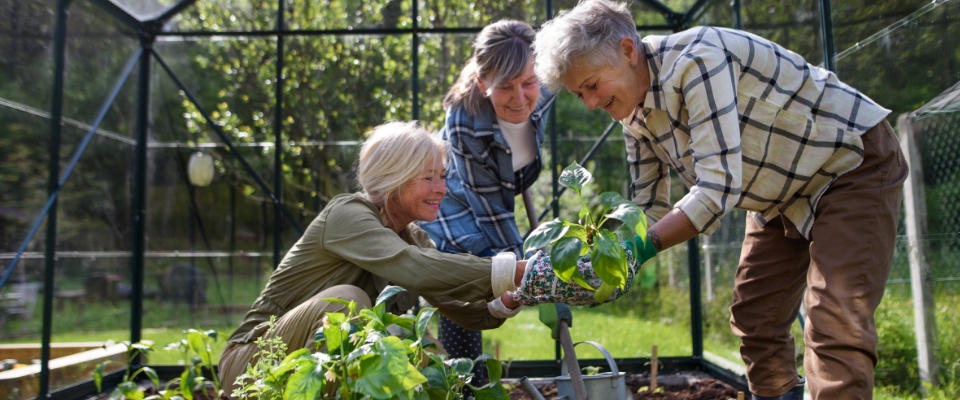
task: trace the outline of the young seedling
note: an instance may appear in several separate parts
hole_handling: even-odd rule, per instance
[[[644,242],[647,240],[647,221],[643,211],[633,203],[624,199],[617,192],[605,192],[600,195],[601,212],[599,219],[590,213],[590,208],[583,199],[582,189],[592,178],[591,173],[575,162],[564,169],[559,179],[559,183],[577,193],[582,206],[576,223],[561,218],[542,224],[532,232],[524,244],[525,251],[549,248],[553,270],[562,281],[569,283],[571,280],[586,289],[595,291],[593,298],[599,303],[605,302],[617,288],[624,288],[628,274],[628,257],[618,243],[621,241],[627,242],[636,255],[638,250],[634,241],[635,234]],[[578,258],[590,254],[592,267],[601,281],[599,287],[594,288],[582,277],[577,267]],[[619,227],[612,231],[605,228],[605,224],[611,220],[621,221]]]

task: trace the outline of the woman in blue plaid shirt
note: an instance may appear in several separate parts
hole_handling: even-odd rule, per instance
[[[544,138],[545,112],[554,97],[542,88],[534,72],[534,58],[531,47],[536,32],[528,25],[520,21],[503,20],[486,26],[475,39],[473,55],[462,70],[458,80],[443,99],[443,106],[447,110],[445,126],[439,135],[448,143],[447,190],[437,220],[420,224],[441,251],[451,253],[467,253],[479,256],[491,256],[504,251],[521,256],[522,239],[514,218],[515,197],[535,182],[541,171],[541,148]],[[440,341],[451,356],[477,358],[482,352],[481,331],[467,331],[441,316]],[[478,368],[477,373],[485,373],[484,368]]]

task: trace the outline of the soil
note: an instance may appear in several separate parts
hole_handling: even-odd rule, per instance
[[[625,382],[633,395],[633,400],[663,400],[668,399],[675,400],[721,400],[736,399],[738,391],[727,384],[703,374],[693,373],[658,375],[658,388],[654,394],[649,392],[651,381],[649,374],[634,374],[626,373]],[[551,379],[533,383],[546,400],[554,400],[559,397],[556,383]],[[515,388],[509,391],[510,400],[533,400],[517,383]]]
[[[728,400],[737,398],[738,391],[730,386],[705,374],[695,373],[667,374],[658,375],[658,388],[654,394],[649,392],[651,381],[649,374],[625,374],[625,382],[633,396],[633,400]],[[559,398],[556,382],[552,379],[536,379],[531,381],[546,400],[555,400]],[[509,390],[510,400],[533,400],[520,386],[519,381],[513,380],[504,380],[504,385],[511,384],[514,388]],[[205,393],[199,390],[194,392],[194,400],[229,400],[226,394],[218,398],[210,386]],[[109,400],[110,390],[100,394],[89,397],[85,400]],[[147,396],[157,393],[152,386],[146,385],[140,385]]]

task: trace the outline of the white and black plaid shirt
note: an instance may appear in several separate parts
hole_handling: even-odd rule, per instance
[[[733,208],[746,209],[762,225],[779,214],[788,218],[803,236],[809,238],[817,202],[829,185],[841,175],[856,168],[863,161],[863,146],[860,135],[882,121],[889,111],[841,81],[831,72],[809,64],[800,56],[770,41],[742,31],[709,27],[699,27],[667,36],[647,36],[642,40],[650,70],[651,86],[644,101],[631,116],[622,121],[633,182],[634,200],[653,222],[660,219],[669,211],[669,168],[673,167],[690,191],[675,206],[683,211],[700,232],[710,234],[719,227],[721,218]]]

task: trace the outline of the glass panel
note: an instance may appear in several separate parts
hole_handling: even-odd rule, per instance
[[[409,35],[387,36],[296,37],[288,41],[286,49],[286,90],[284,94],[284,164],[289,167],[284,174],[284,203],[302,228],[306,228],[322,207],[335,195],[355,191],[353,168],[360,142],[365,132],[386,121],[411,119],[411,100],[410,86],[411,40]],[[300,236],[291,225],[285,222],[283,254]]]
[[[541,0],[492,0],[480,1],[438,0],[423,0],[419,8],[420,20],[420,27],[441,28],[450,28],[454,27],[463,28],[481,28],[489,23],[504,19],[513,19],[526,22],[532,26],[539,26],[544,22],[545,12],[545,2]]]
[[[932,3],[939,3],[926,0],[904,0],[879,2],[858,0],[831,0],[831,6],[833,18],[834,34],[834,45],[838,53],[854,46],[873,34],[882,30],[887,27],[892,25],[919,9]]]
[[[714,1],[705,9],[698,20],[694,21],[692,25],[703,26],[730,27],[734,28],[734,14],[733,1],[729,0],[727,1]]]
[[[199,31],[218,32],[272,31],[277,29],[277,19],[278,5],[276,0],[206,0],[198,1],[175,16],[164,26],[164,32],[195,32]]]
[[[466,62],[472,56],[472,46],[476,36],[472,34],[448,34],[444,35],[431,35],[421,37],[419,66],[420,70],[419,90],[420,98],[420,118],[427,127],[433,130],[441,130],[445,121],[445,112],[442,105],[443,98],[459,77],[460,73]]]
[[[718,230],[711,235],[699,235],[701,265],[702,299],[702,313],[705,359],[740,374],[745,372],[745,367],[739,352],[740,339],[732,333],[729,323],[735,275],[739,264],[739,259],[744,235],[747,212],[736,208],[724,217]],[[798,347],[802,346],[803,336],[799,323],[794,323],[792,328]]]
[[[151,20],[159,16],[166,10],[183,1],[167,0],[110,0],[141,21]]]
[[[69,120],[65,122],[86,130],[101,110],[111,91],[119,80],[125,67],[140,47],[139,40],[134,32],[97,7],[87,2],[79,2],[71,5],[70,16],[67,26],[67,65],[64,78],[64,96],[63,113]],[[115,104],[110,108],[116,112],[111,112],[101,125],[100,136],[111,137],[117,140],[130,141],[136,122],[136,87],[138,66],[135,66]]]
[[[54,3],[48,2],[5,2],[0,23],[0,73],[5,79],[0,80],[0,181],[0,264],[5,272],[41,211],[48,196],[47,189],[51,127],[49,116],[53,93],[52,64],[53,34],[54,24],[49,22],[55,14]],[[28,247],[32,257],[41,257],[44,245],[45,230],[42,225]],[[15,267],[19,270],[30,270],[43,265],[41,260],[26,259]],[[19,275],[13,274],[10,279],[12,284]],[[4,340],[8,339],[7,332],[0,332]],[[0,294],[7,293],[5,287]]]
[[[183,329],[214,329],[229,336],[258,293],[264,275],[272,271],[273,225],[272,202],[215,131],[209,127],[199,110],[156,61],[151,68],[153,73],[151,104],[152,125],[148,177],[147,256],[145,268],[144,338],[154,338],[159,347],[181,338]],[[276,43],[274,38],[213,38],[200,40],[169,37],[159,41],[155,46],[159,54],[236,148],[236,152],[250,164],[258,176],[273,190],[274,87]],[[214,176],[209,186],[191,186],[187,177],[191,156],[199,152],[213,158]],[[176,364],[181,354],[160,351],[149,361],[153,364]],[[213,349],[217,358],[224,344],[221,340]]]
[[[811,64],[816,65],[822,62],[823,57],[820,22],[819,5],[818,0],[804,0],[800,1],[777,1],[762,5],[751,2],[742,6],[742,16],[745,30],[773,41],[788,49],[801,55]]]
[[[957,41],[954,36],[960,29],[960,25],[949,17],[960,10],[957,0],[941,3],[932,3],[919,9],[902,20],[861,39],[858,45],[841,51],[839,46],[836,58],[837,72],[843,81],[858,89],[881,105],[894,111],[889,118],[892,123],[900,113],[913,111],[953,85],[960,79],[959,54],[943,50],[957,48]]]
[[[286,19],[287,29],[296,30],[362,29],[387,29],[412,28],[411,19],[410,1],[392,0],[359,1],[341,0],[328,1],[323,3],[286,0]]]

